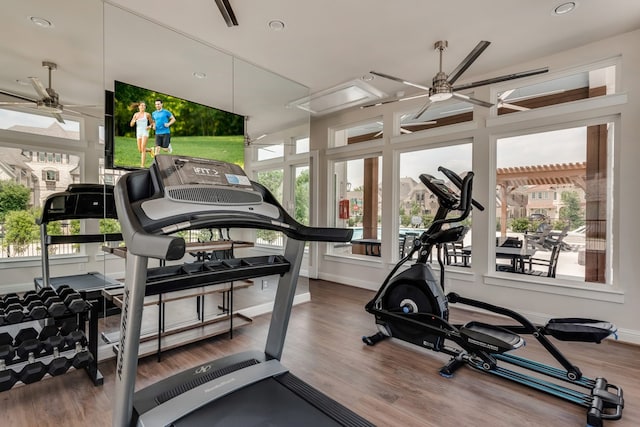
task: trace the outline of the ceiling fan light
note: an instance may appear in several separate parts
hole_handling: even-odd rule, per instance
[[[450,99],[453,95],[451,92],[441,92],[439,93],[435,93],[429,96],[429,99],[434,102],[443,101]]]
[[[573,1],[568,1],[570,2],[565,2],[561,4],[554,8],[553,13],[554,15],[558,15],[558,16],[567,14],[573,11],[577,6],[577,2]]]
[[[33,24],[39,27],[44,28],[48,28],[53,26],[51,22],[49,20],[39,17],[34,16],[30,16],[29,19]]]

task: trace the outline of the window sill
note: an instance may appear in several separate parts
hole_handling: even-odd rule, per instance
[[[607,285],[592,284],[590,288],[585,284],[573,284],[567,281],[560,281],[556,279],[549,279],[537,277],[535,281],[518,277],[519,275],[509,273],[497,274],[493,275],[484,275],[484,284],[493,286],[497,286],[543,293],[567,296],[578,298],[621,304],[625,303],[624,292],[614,289]],[[604,289],[605,285],[609,289]]]
[[[7,258],[0,260],[0,270],[4,269],[27,268],[38,267],[42,266],[42,261],[40,257],[16,257],[12,258]],[[82,254],[74,255],[56,257],[49,257],[49,265],[60,265],[86,263],[89,262],[89,256]]]

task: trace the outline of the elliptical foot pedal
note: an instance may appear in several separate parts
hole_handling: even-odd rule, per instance
[[[612,334],[617,340],[617,327],[611,323],[605,321],[581,318],[557,318],[555,319],[550,319],[544,329],[546,333],[561,341],[567,341],[588,342],[599,343]]]
[[[525,343],[524,339],[518,335],[504,328],[479,322],[473,321],[461,327],[459,331],[461,336],[468,345],[473,348],[491,353],[495,353],[499,354],[522,347]]]

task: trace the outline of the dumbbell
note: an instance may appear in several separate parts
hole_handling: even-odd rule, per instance
[[[28,384],[36,382],[42,379],[47,372],[47,366],[39,360],[35,360],[35,356],[33,353],[29,353],[28,362],[19,373],[18,378],[21,381],[25,384]]]
[[[11,369],[6,367],[4,360],[0,360],[0,392],[9,390],[14,386],[19,379],[16,373]]]
[[[44,349],[47,354],[53,354],[53,359],[49,362],[47,371],[50,375],[55,376],[64,374],[72,365],[72,360],[58,354],[65,348],[65,338],[57,334],[58,330],[54,325],[53,328],[46,329],[53,325],[49,325],[42,329],[39,337],[43,340],[43,345]]]
[[[0,335],[0,361],[6,364],[14,359],[15,355],[15,349],[12,344],[13,344],[13,339],[10,334],[6,332],[2,332]]]
[[[72,360],[72,366],[76,369],[80,369],[85,368],[94,361],[94,358],[90,351],[86,348],[87,340],[84,332],[77,330],[65,335],[65,340],[70,348],[74,346],[76,352]]]
[[[11,369],[7,369],[6,364],[11,361],[12,361],[15,355],[15,351],[12,345],[14,339],[6,332],[0,333],[0,392],[8,390],[12,388],[18,380],[16,373]]]
[[[63,321],[59,327],[59,334],[62,336],[66,336],[72,332],[78,329],[78,324],[76,320],[74,319],[67,319]]]
[[[48,316],[48,311],[43,302],[39,299],[29,298],[29,302],[24,304],[26,311],[27,316],[28,316],[35,320],[43,319]]]
[[[60,317],[66,313],[67,309],[64,303],[60,297],[56,295],[52,295],[44,300],[44,304],[50,316],[55,317]]]
[[[63,285],[58,288],[58,295],[64,302],[71,312],[77,314],[86,311],[88,307],[88,303],[84,299],[78,292],[71,288],[67,285]]]
[[[85,347],[88,341],[83,331],[79,330],[74,330],[65,335],[64,338],[68,348],[78,347],[78,345],[81,347]]]
[[[25,384],[29,384],[41,380],[47,372],[47,366],[39,360],[35,360],[40,353],[42,348],[42,342],[38,339],[39,335],[37,331],[33,328],[24,328],[19,331],[15,338],[16,353],[21,359],[26,357],[28,362],[23,368],[18,375],[18,379]]]
[[[13,302],[14,300],[12,297],[7,304],[3,300],[3,304],[0,307],[0,309],[4,323],[12,324],[15,323],[19,323],[24,319],[23,306],[18,302]]]
[[[2,302],[7,305],[9,304],[16,303],[20,303],[20,299],[18,295],[15,293],[10,293],[3,296],[2,297]]]
[[[42,344],[38,337],[38,332],[32,327],[22,329],[18,332],[14,339],[15,342],[14,347],[19,358],[22,359],[28,358],[32,356],[37,357],[40,353],[42,348]]]

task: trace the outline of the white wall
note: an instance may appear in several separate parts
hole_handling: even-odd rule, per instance
[[[614,152],[613,239],[613,286],[555,281],[543,283],[496,275],[489,255],[495,230],[490,209],[474,213],[473,243],[487,248],[486,253],[474,254],[473,268],[467,272],[454,272],[448,275],[447,288],[469,297],[480,298],[488,302],[507,306],[529,316],[533,321],[542,322],[554,317],[583,317],[605,319],[618,325],[621,340],[640,343],[640,317],[637,308],[640,304],[639,267],[638,261],[640,234],[638,215],[640,203],[635,186],[640,179],[640,145],[637,140],[640,133],[640,80],[640,31],[635,31],[491,74],[498,75],[546,66],[550,67],[548,78],[567,71],[620,56],[621,60],[616,82],[616,94],[596,101],[588,100],[531,111],[519,115],[491,117],[488,109],[477,106],[474,113],[475,123],[451,126],[452,131],[441,128],[403,136],[389,138],[394,109],[407,107],[407,102],[390,104],[376,108],[353,110],[311,120],[311,147],[318,152],[320,167],[311,178],[319,181],[319,223],[327,223],[325,202],[329,204],[327,159],[335,154],[336,150],[327,150],[328,130],[383,115],[385,124],[385,142],[346,148],[362,152],[381,151],[383,156],[382,200],[396,200],[397,162],[394,158],[394,148],[419,147],[440,142],[467,140],[473,142],[474,197],[481,201],[493,200],[495,192],[491,179],[494,175],[493,142],[497,136],[524,129],[533,129],[574,122],[582,123],[597,118],[616,120],[616,136]],[[368,260],[340,258],[328,255],[320,255],[319,278],[375,290],[393,266],[392,244],[383,245],[382,258]],[[383,242],[392,241],[397,213],[383,212]],[[488,100],[492,93],[489,87],[477,88],[474,97]],[[414,106],[418,107],[423,100],[416,100]],[[474,76],[479,79],[492,76]]]

